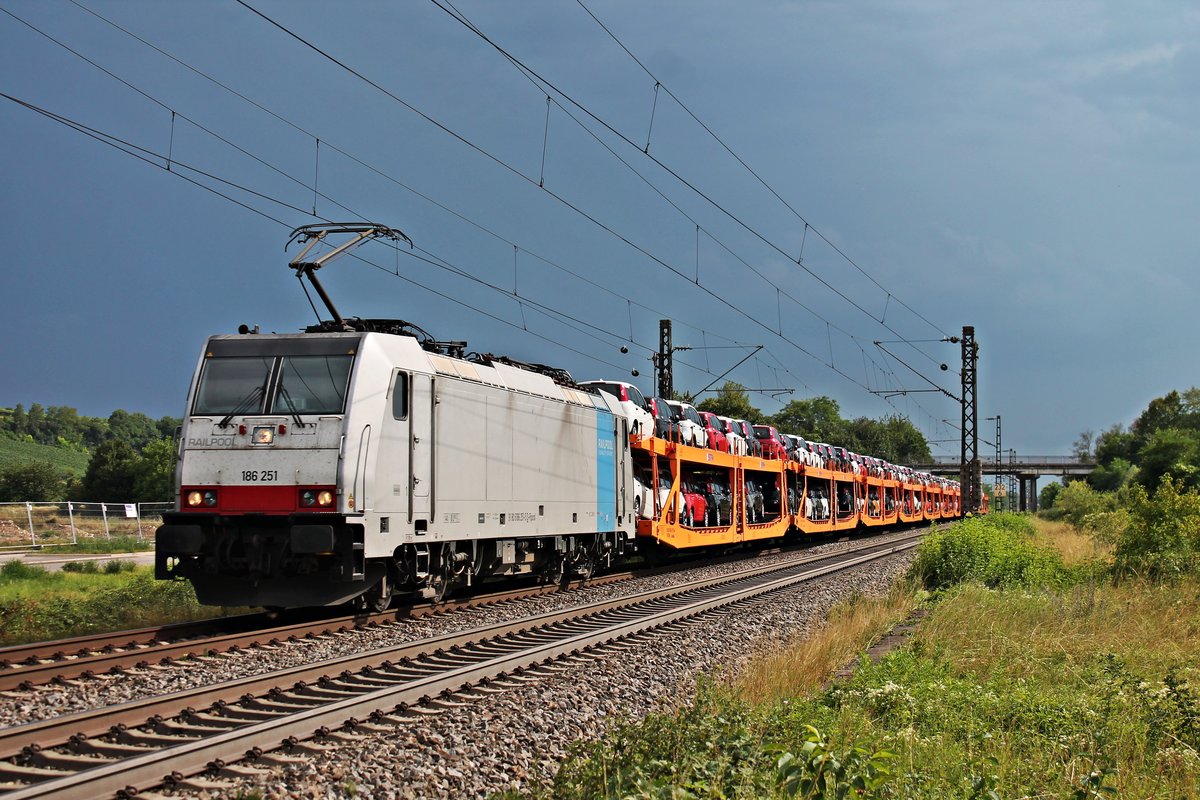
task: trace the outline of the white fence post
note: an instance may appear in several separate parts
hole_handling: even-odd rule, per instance
[[[72,535],[72,540],[73,544],[77,544],[77,534],[74,522],[73,511],[73,503],[68,500],[67,505]]]
[[[135,503],[135,518],[137,526],[137,537],[140,542],[144,540],[141,529],[140,510],[140,503]]]
[[[31,546],[36,547],[37,545],[36,534],[32,517],[32,505],[30,502],[26,502],[27,517],[31,539]]]
[[[107,517],[106,504],[101,502],[101,508],[102,512],[103,522],[106,538],[112,539],[110,534]]]

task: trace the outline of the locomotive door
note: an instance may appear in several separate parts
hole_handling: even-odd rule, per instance
[[[412,410],[410,418],[410,440],[412,492],[412,512],[416,519],[428,519],[432,514],[432,500],[434,476],[433,451],[434,422],[436,417],[436,399],[433,376],[416,372],[412,377]]]
[[[402,370],[395,370],[388,391],[388,405],[381,423],[375,483],[375,493],[379,501],[377,505],[379,513],[396,514],[408,513],[408,524],[412,523],[411,488],[411,444],[412,400],[411,374]]]
[[[381,506],[378,510],[407,515],[410,526],[416,519],[427,519],[431,479],[429,422],[431,409],[431,381],[428,375],[413,374],[396,369],[389,390],[389,410],[385,413],[381,431],[376,486],[377,495],[389,498],[386,508]]]

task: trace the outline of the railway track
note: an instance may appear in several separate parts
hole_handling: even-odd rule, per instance
[[[293,618],[285,624],[276,624],[276,616],[265,612],[107,633],[98,633],[65,639],[0,647],[0,692],[30,690],[34,687],[178,662],[188,658],[260,646],[276,646],[299,639],[338,634],[357,629],[581,588],[599,586],[639,577],[658,575],[695,566],[689,560],[670,565],[609,573],[553,585],[528,585],[435,604],[418,603],[374,613],[362,612],[330,616],[321,613],[324,609],[304,609],[288,613]],[[780,547],[770,547],[707,562],[717,564],[781,552]]]
[[[415,604],[382,612],[345,614],[332,617],[301,614],[302,619],[282,625],[273,624],[274,615],[263,613],[86,636],[0,648],[0,691],[27,690],[36,686],[180,661],[187,658],[258,646],[275,646],[298,639],[335,634],[357,629],[577,588],[585,584],[578,580],[562,585],[522,587],[438,604]],[[587,587],[628,579],[642,573],[626,572],[593,577],[586,582]]]
[[[409,707],[470,686],[473,692],[499,691],[531,677],[521,672],[563,658],[584,658],[637,634],[749,602],[761,595],[888,556],[917,545],[923,531],[885,542],[868,542],[837,553],[805,556],[783,566],[761,567],[540,616],[329,660],[324,662],[20,726],[0,732],[0,798],[75,798],[125,795],[246,760],[279,760],[271,751],[299,747],[305,739],[333,739],[398,721],[393,715]]]

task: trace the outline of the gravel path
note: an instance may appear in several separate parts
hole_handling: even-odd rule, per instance
[[[346,632],[275,646],[263,646],[182,663],[132,671],[122,675],[105,675],[72,681],[62,686],[42,686],[27,692],[0,692],[0,727],[7,727],[84,710],[107,707],[139,698],[156,696],[413,641],[621,597],[670,586],[687,579],[723,575],[753,567],[788,562],[808,554],[816,554],[848,548],[847,542],[837,542],[814,547],[804,552],[772,555],[736,563],[698,567],[667,575],[636,579],[575,591],[545,595],[507,603]]]
[[[549,779],[573,742],[601,737],[613,720],[638,719],[652,711],[690,700],[697,675],[708,673],[736,674],[756,648],[815,629],[833,604],[853,594],[882,594],[907,567],[913,555],[907,552],[847,573],[839,573],[766,598],[705,623],[678,627],[597,659],[580,659],[558,674],[431,715],[411,712],[403,723],[364,736],[297,764],[274,768],[269,776],[243,782],[236,789],[198,795],[227,797],[257,789],[265,798],[448,798],[483,797],[506,788],[523,789]],[[187,792],[172,792],[177,796],[197,796]]]

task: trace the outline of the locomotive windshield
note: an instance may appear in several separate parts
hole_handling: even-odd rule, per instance
[[[264,397],[275,359],[270,357],[253,356],[247,357],[210,358],[205,363],[197,393],[193,413],[202,414],[258,413],[262,411]]]
[[[326,414],[341,413],[344,407],[349,374],[353,358],[348,355],[330,356],[282,356],[278,385],[271,408],[272,413],[282,414],[289,413]]]
[[[353,356],[348,354],[332,355],[294,355],[214,356],[206,359],[201,374],[192,413],[197,415],[312,414],[335,414],[343,412]]]

